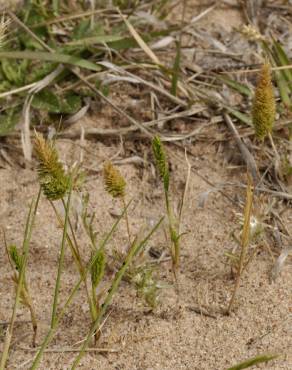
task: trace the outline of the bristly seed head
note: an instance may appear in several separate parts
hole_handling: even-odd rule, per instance
[[[64,169],[62,165],[59,161],[59,157],[57,151],[54,146],[52,142],[46,141],[41,134],[35,133],[35,149],[37,157],[39,162],[38,171],[39,180],[43,191],[46,197],[50,200],[55,200],[63,198],[69,190],[70,177],[66,174]]]
[[[152,147],[158,171],[163,180],[165,190],[168,191],[169,185],[169,171],[165,152],[162,144],[160,139],[157,135],[153,140],[152,143]]]
[[[125,196],[126,181],[125,180],[118,169],[110,162],[106,162],[103,169],[105,188],[105,189],[112,197],[117,198],[121,198]]]
[[[22,267],[23,263],[23,257],[20,255],[19,254],[17,247],[15,245],[11,245],[8,249],[9,255],[14,264],[17,271],[20,271]]]
[[[263,140],[266,136],[272,132],[273,127],[275,119],[276,107],[271,78],[271,74],[270,65],[267,63],[265,63],[260,71],[253,102],[252,113],[252,119],[256,135],[258,139]]]
[[[104,252],[101,248],[101,250],[99,250],[94,264],[91,267],[91,271],[90,269],[91,275],[91,277],[92,285],[95,289],[96,288],[102,279],[104,275],[106,262],[106,257]],[[94,257],[94,253],[92,253],[92,258]]]

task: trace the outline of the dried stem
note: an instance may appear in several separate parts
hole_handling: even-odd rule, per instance
[[[252,180],[248,174],[248,182],[246,194],[246,200],[244,214],[244,222],[242,234],[241,245],[241,252],[239,261],[237,269],[237,273],[236,280],[233,292],[227,311],[228,316],[231,313],[240,281],[245,265],[245,261],[249,243],[250,220],[252,208],[253,199],[253,195]]]

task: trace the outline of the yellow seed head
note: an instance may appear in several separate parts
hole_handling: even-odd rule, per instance
[[[113,166],[111,162],[106,162],[108,163],[105,163],[103,171],[104,175],[104,179],[105,187],[106,191],[114,197],[114,198],[119,197],[124,197],[125,195],[125,191],[126,183],[123,177],[120,172],[117,168]]]
[[[265,63],[260,71],[258,79],[253,102],[252,113],[252,119],[256,135],[258,139],[263,140],[266,136],[272,132],[273,127],[275,119],[276,108],[271,77],[270,65],[267,63]]]

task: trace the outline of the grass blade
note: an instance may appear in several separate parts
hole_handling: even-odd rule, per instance
[[[149,57],[153,62],[155,64],[159,65],[161,64],[159,60],[154,53],[135,29],[129,21],[125,18],[123,14],[119,11],[119,13],[124,21],[131,34],[141,48]]]
[[[171,94],[175,96],[176,96],[177,92],[177,88],[179,73],[180,64],[181,50],[181,44],[179,40],[176,45],[176,54],[174,62],[173,69],[171,85]]]
[[[290,107],[292,102],[289,95],[290,91],[289,84],[291,84],[287,78],[290,75],[285,73],[290,69],[282,69],[284,70],[279,70],[275,72],[275,76],[278,88],[280,93],[281,99],[285,106]],[[283,50],[280,51],[279,46],[274,43],[272,49],[268,44],[268,43],[263,41],[262,46],[264,50],[269,56],[271,63],[271,65],[276,66],[286,66],[284,62],[285,58],[282,52]],[[287,65],[291,63],[287,60]],[[281,59],[282,61],[284,64],[281,64]]]
[[[250,116],[237,110],[227,106],[224,107],[230,112],[231,116],[232,115],[239,120],[244,123],[251,127],[253,127],[252,122]]]
[[[286,66],[290,65],[290,61],[283,48],[281,44],[278,42],[274,40],[273,45],[274,54],[277,60],[279,66]],[[286,69],[284,70],[283,71],[283,75],[284,74],[290,86],[290,90],[292,91],[292,72],[290,69]]]
[[[56,52],[52,53],[48,52],[38,51],[37,52],[24,50],[26,51],[10,51],[0,52],[0,60],[5,58],[10,59],[19,59],[23,60],[25,59],[32,60],[36,60],[50,62],[62,63],[80,67],[86,69],[94,71],[100,71],[101,67],[93,63],[84,59],[74,56],[60,53]]]
[[[246,194],[246,198],[244,212],[244,222],[241,239],[241,251],[239,261],[237,268],[237,274],[234,288],[233,293],[230,300],[227,311],[227,314],[230,314],[234,303],[237,291],[238,290],[241,278],[245,263],[245,261],[249,245],[250,235],[250,220],[252,211],[253,199],[253,194],[252,179],[248,173],[248,180]]]
[[[252,93],[248,86],[244,84],[238,82],[227,77],[223,76],[217,76],[217,79],[241,94],[251,97],[252,95]]]
[[[255,357],[254,357],[247,360],[229,368],[226,370],[240,370],[245,369],[254,365],[267,362],[279,357],[279,355],[260,355]]]
[[[93,36],[80,39],[68,42],[66,45],[66,46],[70,45],[71,46],[79,46],[77,45],[83,46],[87,46],[106,43],[116,42],[120,41],[125,40],[125,37],[120,35],[96,35],[98,36]]]

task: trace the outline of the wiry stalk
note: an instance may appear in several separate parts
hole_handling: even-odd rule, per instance
[[[78,244],[75,235],[70,217],[69,216],[68,224],[70,228],[73,240],[70,237],[68,233],[67,234],[66,239],[67,237],[67,242],[71,250],[72,255],[79,271],[80,275],[80,276],[84,278],[83,282],[84,282],[85,289],[87,297],[91,315],[93,320],[95,320],[97,312],[94,304],[91,297],[87,283],[85,271],[79,250]],[[60,226],[64,229],[64,224],[53,202],[49,201],[55,213]],[[64,207],[64,210],[66,210],[66,205],[63,199],[62,198],[62,203]]]
[[[250,176],[248,176],[248,182],[246,196],[246,200],[244,214],[244,222],[242,234],[241,245],[241,252],[237,269],[237,274],[234,288],[232,296],[227,310],[227,314],[230,314],[235,300],[236,295],[239,285],[243,270],[244,270],[247,251],[248,250],[250,230],[250,220],[252,208],[253,200],[253,192],[251,180]]]
[[[52,312],[51,321],[51,327],[54,327],[57,319],[57,309],[59,294],[61,278],[62,271],[63,267],[63,263],[65,254],[65,250],[67,235],[67,230],[69,221],[70,205],[71,198],[72,192],[72,179],[71,177],[69,184],[69,192],[65,210],[65,218],[62,239],[60,253],[58,268],[56,282],[55,287],[55,291],[54,295]]]
[[[136,239],[134,240],[130,249],[121,267],[117,272],[103,304],[102,304],[98,314],[97,318],[88,334],[86,339],[83,344],[78,355],[75,359],[71,369],[74,370],[76,368],[84,354],[84,352],[88,345],[91,338],[94,334],[98,328],[105,313],[108,307],[111,302],[113,297],[116,292],[123,277],[126,271],[133,259],[136,254],[141,250],[152,235],[157,229],[160,225],[163,219],[162,217],[154,227],[148,234],[145,239],[138,243]]]
[[[19,276],[14,305],[11,319],[7,330],[2,353],[0,365],[0,370],[4,370],[8,358],[11,341],[12,337],[13,329],[16,318],[17,309],[20,301],[21,292],[23,288],[23,284],[24,280],[25,272],[28,256],[31,237],[37,210],[41,193],[41,191],[39,191],[34,207],[32,202],[30,207],[26,223],[23,245],[23,261],[22,266],[19,272]]]
[[[64,305],[56,319],[53,327],[50,328],[49,331],[44,339],[39,351],[38,351],[30,369],[31,370],[36,370],[41,362],[41,359],[46,348],[53,338],[59,323],[62,319],[64,315],[67,310],[80,287],[85,278],[87,274],[95,263],[98,257],[98,251],[97,251],[91,261],[86,268],[83,276],[79,280],[72,290],[67,299]],[[113,225],[111,229],[107,234],[105,238],[101,244],[101,248],[104,248],[112,236],[122,218],[124,217],[126,211],[131,203],[128,203],[125,209]]]
[[[171,242],[171,252],[173,272],[176,279],[176,272],[179,266],[180,254],[180,246],[179,239],[178,226],[173,214],[173,210],[170,202],[169,195],[169,170],[167,161],[165,153],[163,146],[159,137],[155,137],[152,142],[152,147],[158,171],[161,178],[163,182],[165,199],[166,211],[168,219],[168,224],[169,234]]]
[[[125,216],[127,231],[129,243],[129,247],[131,244],[131,236],[129,222],[128,212],[126,210]],[[123,208],[125,209],[126,204],[124,195],[122,198]]]

